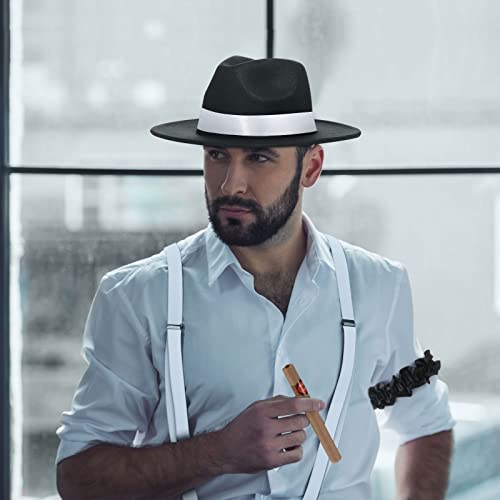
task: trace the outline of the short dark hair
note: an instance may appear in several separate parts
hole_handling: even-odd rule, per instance
[[[315,146],[315,144],[307,146],[296,146],[296,156],[298,164],[298,170],[302,171],[303,163],[303,159],[305,155],[309,150]]]

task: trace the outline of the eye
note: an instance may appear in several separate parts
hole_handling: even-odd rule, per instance
[[[209,149],[208,154],[211,158],[216,160],[220,158],[214,158],[213,153],[218,154],[216,153],[221,153],[221,151],[215,150],[210,150]]]
[[[270,159],[266,156],[261,154],[255,153],[253,153],[249,156],[252,157],[260,157],[265,159],[262,161],[258,161],[258,163],[264,163],[264,162],[269,160]]]
[[[251,153],[248,157],[253,160],[251,161],[255,161],[258,163],[265,163],[266,161],[270,161],[270,158],[262,154],[256,153]],[[223,152],[218,150],[212,149],[213,150],[208,150],[207,153],[212,159],[216,161],[218,160],[222,160],[224,156]],[[220,153],[221,155],[222,153],[222,157],[217,157],[216,155]],[[260,158],[261,159],[256,159],[256,158]]]

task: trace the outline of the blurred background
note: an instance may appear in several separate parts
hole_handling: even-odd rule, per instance
[[[57,499],[54,461],[59,440],[55,433],[86,366],[80,352],[84,323],[99,280],[109,270],[159,252],[165,246],[207,226],[208,221],[203,194],[202,147],[157,139],[148,132],[156,123],[197,117],[205,90],[218,63],[231,55],[292,58],[303,62],[308,73],[316,118],[349,123],[363,130],[360,139],[323,145],[325,156],[322,179],[304,194],[304,208],[319,230],[407,265],[413,292],[416,336],[441,362],[440,378],[449,385],[451,413],[458,421],[448,500],[482,500],[500,498],[500,377],[497,367],[500,348],[500,72],[498,61],[500,3],[489,1],[358,2],[281,0],[252,2],[237,0],[185,1],[91,0],[15,0],[10,1],[10,159],[10,261],[11,283],[10,334],[12,499]],[[395,437],[384,430],[372,481],[377,500],[393,498]],[[99,175],[103,168],[162,170],[162,175]],[[482,167],[481,173],[418,173],[428,167]],[[96,169],[91,172],[53,173],[57,168]],[[352,169],[350,175],[335,174],[335,170]],[[389,172],[395,168],[409,170],[402,175]],[[174,176],[163,170],[186,170]]]

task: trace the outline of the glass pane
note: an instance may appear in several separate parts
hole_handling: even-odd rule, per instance
[[[11,124],[12,130],[22,143],[22,152],[19,158],[12,159],[12,165],[59,166],[182,168],[199,167],[195,150],[188,145],[156,138],[148,132],[153,125],[170,121],[198,118],[204,92],[217,65],[231,55],[240,54],[256,58],[265,57],[265,2],[212,0],[207,2],[164,0],[151,0],[146,4],[131,0],[83,1],[75,0],[54,0],[48,1],[26,0],[21,5],[12,5],[12,73],[11,110],[15,118]]]
[[[500,152],[497,146],[500,139],[500,65],[494,63],[500,42],[500,4],[486,0],[474,2],[446,0],[438,2],[429,1],[409,4],[393,0],[366,3],[324,1],[308,3],[297,0],[276,0],[275,57],[298,59],[304,64],[308,72],[316,118],[352,124],[362,130],[361,138],[325,146],[332,156],[327,168],[334,168],[340,165],[350,167],[491,166],[500,164]]]
[[[206,227],[208,221],[201,177],[168,179],[127,177],[12,175],[12,332],[13,435],[18,436],[13,448],[14,482],[25,496],[41,497],[55,493],[55,456],[59,440],[55,433],[62,413],[69,408],[74,391],[86,366],[81,356],[82,333],[90,304],[100,278],[111,269],[150,256],[169,244]],[[323,177],[313,188],[304,190],[304,209],[319,230],[407,265],[412,285],[415,331],[424,349],[429,348],[442,365],[439,375],[449,386],[453,415],[459,422],[454,432],[459,449],[454,459],[450,489],[469,486],[462,481],[485,481],[499,465],[497,447],[493,453],[468,453],[476,445],[496,444],[487,435],[500,420],[493,412],[500,384],[498,373],[500,294],[500,182],[497,176],[430,176]],[[394,441],[389,432],[383,432],[374,480],[379,488],[393,480]],[[488,468],[481,463],[480,457],[488,458]],[[19,490],[12,498],[22,498]],[[393,498],[388,494],[378,498]]]

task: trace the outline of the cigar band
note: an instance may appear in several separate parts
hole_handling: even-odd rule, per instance
[[[308,392],[304,384],[300,378],[298,383],[297,381],[296,388],[297,392],[302,395],[308,395]]]

